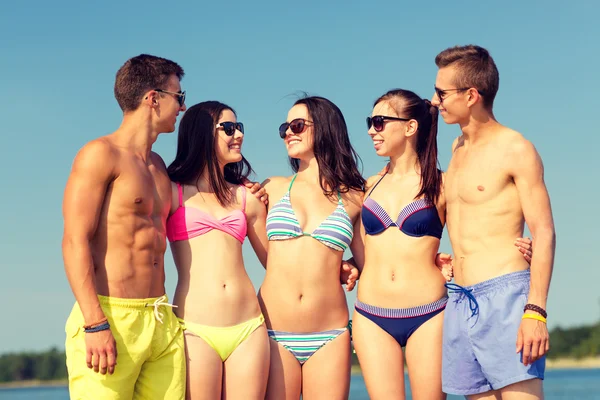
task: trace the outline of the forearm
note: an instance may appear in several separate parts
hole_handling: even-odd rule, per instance
[[[528,299],[528,303],[534,304],[546,309],[547,298],[550,284],[553,267],[555,251],[556,241],[555,233],[553,229],[546,229],[540,232],[535,232],[533,244],[533,253],[530,270],[531,274],[530,290]]]
[[[81,310],[86,324],[90,324],[102,320],[105,316],[98,300],[95,279],[95,272],[89,243],[86,239],[66,238],[63,241],[63,255],[66,275],[77,302]]]
[[[354,267],[357,268],[362,274],[362,270],[364,265],[357,262],[358,261],[354,258],[356,257],[351,257],[350,259],[346,260],[345,261],[350,264]]]

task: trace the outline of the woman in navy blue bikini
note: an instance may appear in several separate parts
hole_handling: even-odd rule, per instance
[[[396,89],[388,92],[375,101],[371,117],[366,120],[377,155],[391,159],[386,173],[368,178],[361,214],[362,223],[351,247],[354,259],[349,261],[362,271],[353,320],[353,340],[369,394],[371,399],[405,399],[404,359],[408,365],[412,399],[445,399],[441,386],[442,338],[443,312],[448,298],[444,280],[451,280],[451,273],[442,275],[435,262],[445,222],[444,176],[439,167],[437,155],[437,124],[438,110],[428,102],[409,90]],[[451,260],[447,255],[444,260],[438,259],[438,263],[450,266]]]

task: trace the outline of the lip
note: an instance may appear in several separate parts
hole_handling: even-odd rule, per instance
[[[373,144],[376,151],[377,150],[383,145],[383,141],[381,140],[373,140]]]
[[[289,147],[291,147],[301,142],[301,140],[297,139],[293,139],[286,141],[286,145]]]
[[[236,143],[229,146],[228,147],[230,151],[234,151],[241,152],[242,143]]]

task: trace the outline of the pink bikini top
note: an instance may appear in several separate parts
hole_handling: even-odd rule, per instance
[[[246,188],[242,185],[242,209],[234,210],[226,216],[220,219],[217,219],[211,215],[195,207],[183,207],[183,190],[181,185],[177,183],[179,202],[179,206],[175,212],[167,219],[167,238],[172,242],[183,240],[187,240],[204,234],[214,229],[218,230],[231,235],[243,243],[247,232],[247,228],[245,211],[246,199]]]

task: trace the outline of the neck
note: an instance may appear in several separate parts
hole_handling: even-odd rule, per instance
[[[475,144],[485,138],[500,125],[495,118],[491,111],[481,110],[478,112],[473,112],[465,123],[460,123],[461,130],[464,137],[465,141]]]
[[[118,145],[126,148],[134,153],[139,155],[144,161],[147,161],[153,145],[157,139],[159,132],[154,131],[150,118],[139,113],[126,113],[120,126],[114,134],[115,140]]]
[[[408,141],[405,149],[400,153],[390,156],[390,163],[389,167],[388,174],[393,175],[403,176],[409,174],[420,173],[420,170],[418,160],[418,156],[414,147]]]
[[[315,156],[307,160],[300,160],[299,168],[297,175],[304,181],[315,183],[319,185],[321,184],[319,174],[319,167]]]

